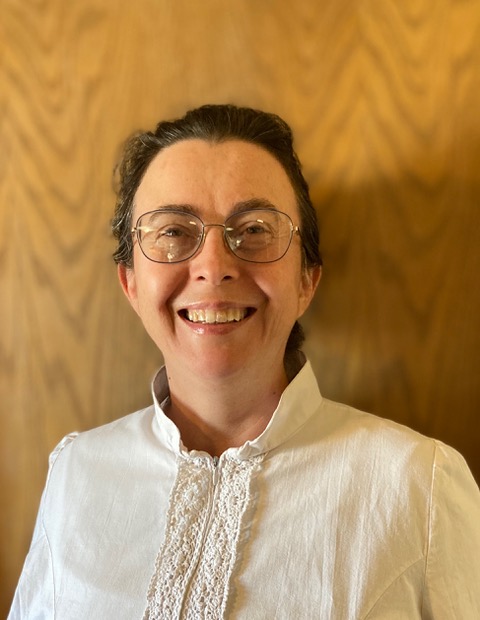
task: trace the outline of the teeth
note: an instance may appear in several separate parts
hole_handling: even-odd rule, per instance
[[[233,308],[231,309],[220,310],[208,309],[197,309],[187,310],[186,313],[187,319],[192,322],[197,323],[213,324],[220,323],[237,322],[242,320],[247,315],[247,309]]]

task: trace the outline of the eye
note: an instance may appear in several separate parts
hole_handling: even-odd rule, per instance
[[[177,226],[169,226],[171,227],[166,227],[162,229],[158,229],[156,232],[157,239],[163,237],[180,237],[186,234],[192,236],[192,232]]]
[[[235,231],[236,235],[243,237],[257,236],[272,235],[274,231],[272,230],[272,226],[267,222],[261,219],[243,221],[239,226],[237,226]]]
[[[156,227],[144,232],[146,240],[148,239],[152,242],[158,244],[176,242],[184,242],[197,239],[198,235],[198,230],[196,229],[189,228],[180,224],[169,224],[162,227]]]
[[[261,221],[259,221],[243,226],[239,231],[240,234],[249,235],[253,235],[262,234],[270,232],[267,226]]]
[[[235,227],[233,234],[231,236],[232,250],[241,250],[242,253],[249,252],[257,252],[274,243],[275,232],[268,223],[261,219],[243,221],[240,225]]]

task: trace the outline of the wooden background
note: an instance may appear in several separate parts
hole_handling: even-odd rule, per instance
[[[478,480],[480,476],[479,434],[480,394],[480,0],[111,0],[2,0],[0,7],[0,451],[1,464],[0,613],[6,612],[27,550],[46,472],[48,453],[67,431],[88,429],[149,403],[149,379],[161,360],[120,292],[110,255],[114,247],[108,229],[113,203],[111,172],[119,144],[129,133],[206,102],[234,102],[276,111],[291,123],[322,225],[325,272],[319,294],[305,321],[309,338],[308,351],[325,395],[397,420],[452,444],[466,456]]]

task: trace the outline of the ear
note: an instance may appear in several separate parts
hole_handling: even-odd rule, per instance
[[[299,301],[299,318],[307,309],[314,295],[321,278],[322,272],[322,266],[315,266],[315,267],[302,270],[301,287]]]
[[[134,268],[130,268],[120,263],[117,267],[118,276],[122,289],[134,310],[138,313],[138,301],[136,279]]]

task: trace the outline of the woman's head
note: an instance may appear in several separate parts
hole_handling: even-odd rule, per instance
[[[117,200],[111,227],[118,243],[113,259],[118,263],[133,269],[133,252],[132,221],[136,192],[147,169],[159,152],[183,140],[198,139],[214,143],[236,140],[248,142],[263,148],[279,162],[287,174],[295,193],[299,213],[302,244],[303,269],[311,269],[322,264],[319,248],[319,234],[316,213],[310,199],[308,186],[303,176],[300,163],[294,149],[291,129],[281,118],[276,115],[257,110],[229,105],[206,105],[187,112],[184,117],[171,121],[161,121],[154,131],[136,134],[127,141],[121,162],[118,167]],[[287,353],[299,350],[304,339],[302,328],[296,321],[287,344]]]

